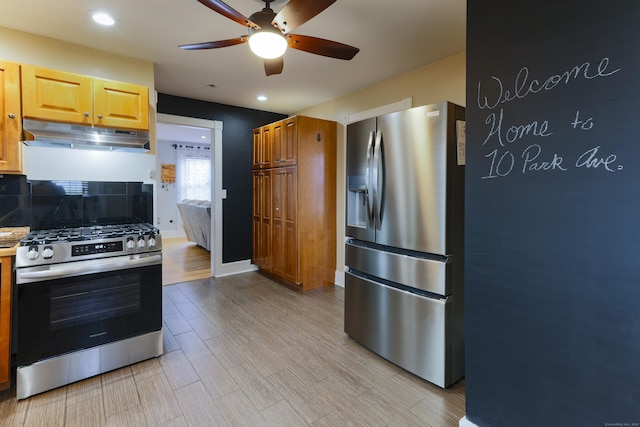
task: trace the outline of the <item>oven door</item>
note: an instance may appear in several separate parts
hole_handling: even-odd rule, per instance
[[[22,366],[51,357],[159,330],[162,326],[162,253],[152,253],[35,267],[15,269],[18,292],[18,318],[17,363]]]

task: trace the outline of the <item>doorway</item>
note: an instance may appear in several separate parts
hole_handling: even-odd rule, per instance
[[[215,276],[216,271],[222,264],[222,247],[221,243],[223,191],[221,187],[222,177],[222,152],[221,148],[222,138],[222,123],[220,122],[158,113],[157,117],[156,136],[157,141],[156,168],[159,176],[162,170],[162,164],[175,164],[175,155],[174,144],[209,145],[211,150],[211,188],[210,192],[211,210],[210,229],[211,229],[209,246],[210,250],[210,275]],[[161,181],[163,177],[157,176],[157,225],[164,237],[168,238],[185,236],[177,206],[177,185]]]

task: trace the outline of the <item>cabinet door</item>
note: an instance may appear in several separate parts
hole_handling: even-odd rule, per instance
[[[298,146],[297,123],[297,118],[293,117],[283,121],[283,140],[282,144],[283,150],[283,160],[281,163],[287,166],[292,166],[297,164],[297,150]]]
[[[255,170],[252,175],[253,177],[253,212],[252,225],[253,239],[252,241],[253,261],[259,268],[270,271],[272,262],[272,239],[271,196],[272,192],[271,187],[271,171],[267,170]]]
[[[274,167],[296,165],[297,161],[297,118],[293,117],[273,124],[273,139],[272,137],[273,163]]]
[[[297,167],[286,167],[284,176],[284,223],[284,279],[296,284],[300,284],[299,267],[299,249],[297,215],[298,215],[297,206]],[[309,242],[310,246],[314,246],[314,242]]]
[[[261,231],[261,217],[262,219],[261,210],[262,206],[261,205],[261,179],[262,171],[253,171],[252,174],[252,262],[259,267],[262,262],[261,255],[261,250],[260,252],[262,238]]]
[[[272,145],[273,125],[269,126],[254,129],[253,134],[252,157],[252,169],[266,169],[272,167]]]
[[[20,84],[19,65],[16,63],[0,61],[0,172],[10,172],[21,173],[21,146],[20,142],[22,129],[21,122],[20,89]]]
[[[272,268],[273,259],[272,240],[272,174],[270,170],[262,171],[261,194],[262,195],[261,200],[261,232],[262,238],[260,251],[263,259],[261,268],[271,272]]]
[[[262,137],[263,133],[262,128],[257,128],[253,130],[252,155],[252,169],[257,169],[261,168],[261,163]]]
[[[93,123],[97,126],[141,130],[148,131],[149,127],[149,96],[147,87],[133,84],[94,78],[93,81],[94,103],[94,112]]]
[[[11,312],[11,304],[12,272],[11,257],[2,257],[0,260],[0,391],[8,388],[10,384],[10,350]]]
[[[272,138],[272,163],[274,167],[278,167],[282,165],[286,162],[285,155],[284,138],[284,134],[283,121],[273,123],[271,126]]]
[[[285,225],[287,188],[286,183],[286,170],[282,168],[277,168],[273,170],[272,204],[272,240],[273,254],[272,273],[280,277],[284,278],[285,265],[286,259]]]
[[[92,81],[90,77],[28,65],[22,65],[22,99],[23,117],[61,122],[83,124],[91,124],[92,112]]]
[[[260,148],[260,168],[271,168],[273,164],[272,159],[273,133],[273,126],[266,126],[262,128],[262,136]]]

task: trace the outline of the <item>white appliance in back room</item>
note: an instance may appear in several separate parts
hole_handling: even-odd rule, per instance
[[[433,105],[418,107],[347,125],[347,177],[345,273],[345,332],[356,341],[397,365],[441,387],[447,387],[464,376],[464,247],[464,154],[463,134],[465,109],[447,101]]]

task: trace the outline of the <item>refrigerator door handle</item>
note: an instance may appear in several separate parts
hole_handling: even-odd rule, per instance
[[[374,218],[374,206],[371,199],[372,195],[372,174],[373,164],[372,166],[373,158],[372,154],[374,147],[374,132],[370,132],[369,135],[367,148],[366,161],[367,168],[366,173],[367,189],[365,194],[367,211],[368,225],[370,228],[373,224]]]
[[[373,209],[376,230],[381,228],[383,196],[383,189],[379,188],[381,173],[384,179],[384,169],[382,149],[382,132],[377,129],[375,141],[373,160],[373,175],[372,179],[373,185]]]

